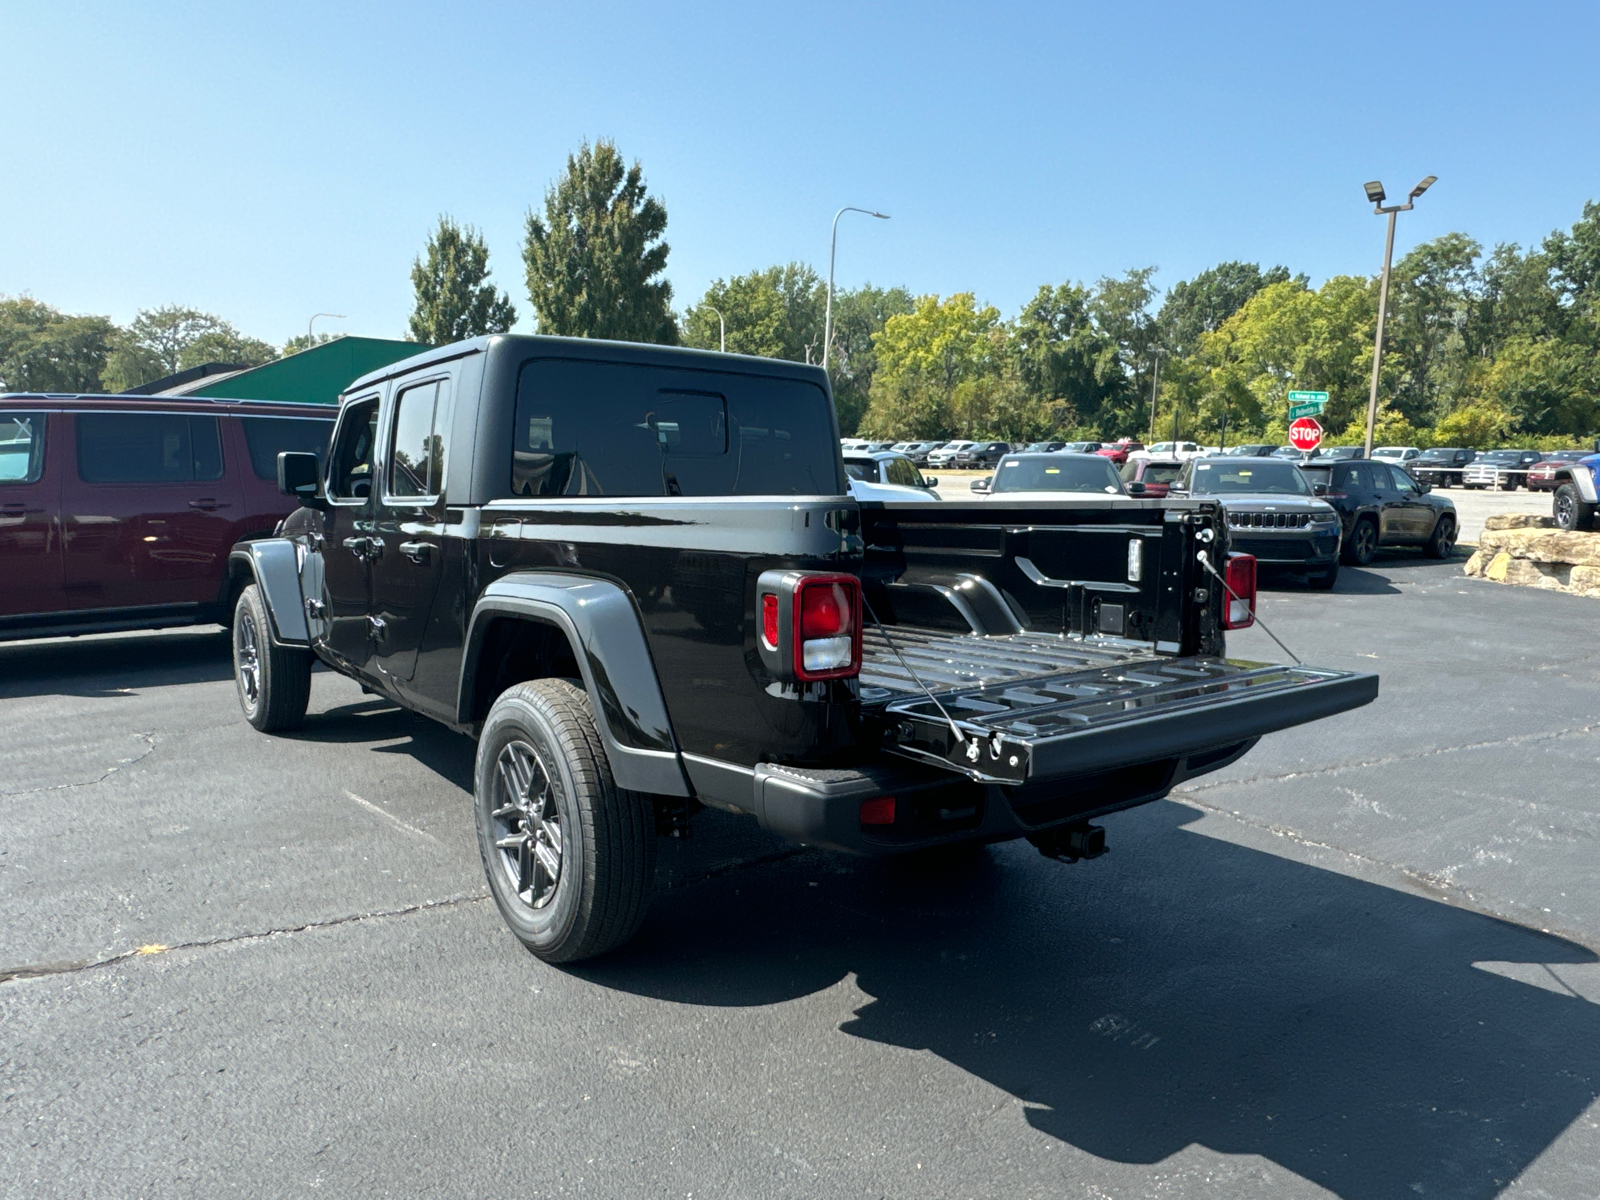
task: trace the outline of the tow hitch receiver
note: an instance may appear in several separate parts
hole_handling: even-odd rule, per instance
[[[1104,827],[1087,823],[1076,823],[1031,834],[1028,839],[1045,857],[1068,863],[1097,858],[1107,852]]]

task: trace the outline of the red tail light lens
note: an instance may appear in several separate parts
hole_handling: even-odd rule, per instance
[[[794,668],[796,676],[804,681],[853,676],[859,672],[861,656],[860,618],[860,584],[855,576],[819,576],[803,576],[797,584],[794,600]]]
[[[1224,576],[1227,590],[1224,600],[1224,628],[1228,630],[1246,628],[1254,623],[1257,591],[1257,564],[1253,555],[1233,554],[1228,557]]]
[[[864,826],[884,826],[893,825],[895,821],[896,801],[894,796],[872,798],[860,804],[859,817],[860,824]]]
[[[779,601],[775,594],[768,593],[762,596],[762,636],[765,646],[770,650],[775,650],[779,642]]]

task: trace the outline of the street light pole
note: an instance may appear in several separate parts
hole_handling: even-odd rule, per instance
[[[846,212],[858,212],[880,219],[891,219],[885,214],[852,206],[844,206],[833,217],[830,245],[829,272],[825,316],[825,323],[822,367],[826,371],[828,364],[831,339],[831,310],[834,288],[834,271],[838,220]]]
[[[1157,394],[1159,379],[1159,361],[1162,350],[1156,347],[1153,351],[1154,359],[1154,368],[1153,372],[1150,429],[1149,437],[1152,444],[1155,440],[1155,429]]]
[[[308,322],[307,335],[308,340],[313,337],[313,333],[312,328],[316,319],[324,317],[343,320],[347,318],[342,314],[320,312],[312,315]]]
[[[1413,188],[1405,204],[1384,207],[1385,192],[1380,181],[1371,181],[1364,185],[1367,199],[1373,203],[1375,215],[1388,215],[1386,246],[1380,284],[1380,300],[1375,337],[1375,343],[1364,444],[1364,457],[1370,458],[1372,453],[1389,285],[1397,213],[1412,210],[1415,201],[1435,182],[1437,177],[1430,175]]]
[[[725,339],[725,319],[720,309],[707,303],[705,306],[711,309],[719,317],[719,351],[724,353],[726,352]]]

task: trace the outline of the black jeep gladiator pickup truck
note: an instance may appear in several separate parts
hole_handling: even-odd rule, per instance
[[[427,352],[360,379],[346,390],[326,464],[308,453],[279,456],[280,487],[303,503],[272,538],[240,543],[231,557],[240,590],[232,629],[237,686],[247,719],[263,732],[292,728],[305,717],[313,659],[478,740],[474,811],[488,883],[508,926],[540,958],[565,962],[607,951],[635,933],[649,902],[657,835],[679,832],[702,805],[742,814],[797,842],[872,855],[1028,837],[1046,854],[1072,861],[1104,850],[1092,817],[1161,798],[1177,783],[1236,761],[1264,734],[1369,703],[1378,692],[1375,675],[1228,661],[1223,631],[1253,620],[1253,559],[1226,553],[1227,526],[1216,502],[1065,493],[1060,500],[861,505],[848,496],[828,378],[820,369],[784,361],[588,340],[496,335]]]

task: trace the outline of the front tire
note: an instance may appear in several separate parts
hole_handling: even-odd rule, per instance
[[[232,639],[235,680],[245,719],[258,731],[270,733],[295,729],[302,724],[308,707],[313,657],[311,650],[277,645],[272,641],[270,620],[258,586],[252,583],[241,591],[233,612]]]
[[[1456,535],[1456,524],[1454,518],[1447,514],[1439,516],[1432,533],[1425,547],[1425,552],[1429,557],[1442,560],[1450,558],[1454,550]]]
[[[1339,574],[1339,565],[1336,563],[1325,571],[1309,574],[1307,578],[1308,584],[1312,589],[1325,591],[1333,589],[1337,582]]]
[[[485,723],[478,750],[475,779],[475,810],[480,852],[492,894],[506,924],[531,952],[548,963],[572,962],[604,953],[633,937],[648,910],[654,873],[655,837],[652,809],[646,797],[615,786],[586,693],[566,680],[546,679],[512,686],[496,700]]]
[[[1575,485],[1567,481],[1557,487],[1553,501],[1553,517],[1558,527],[1565,531],[1588,531],[1594,528],[1594,508],[1583,500]]]

